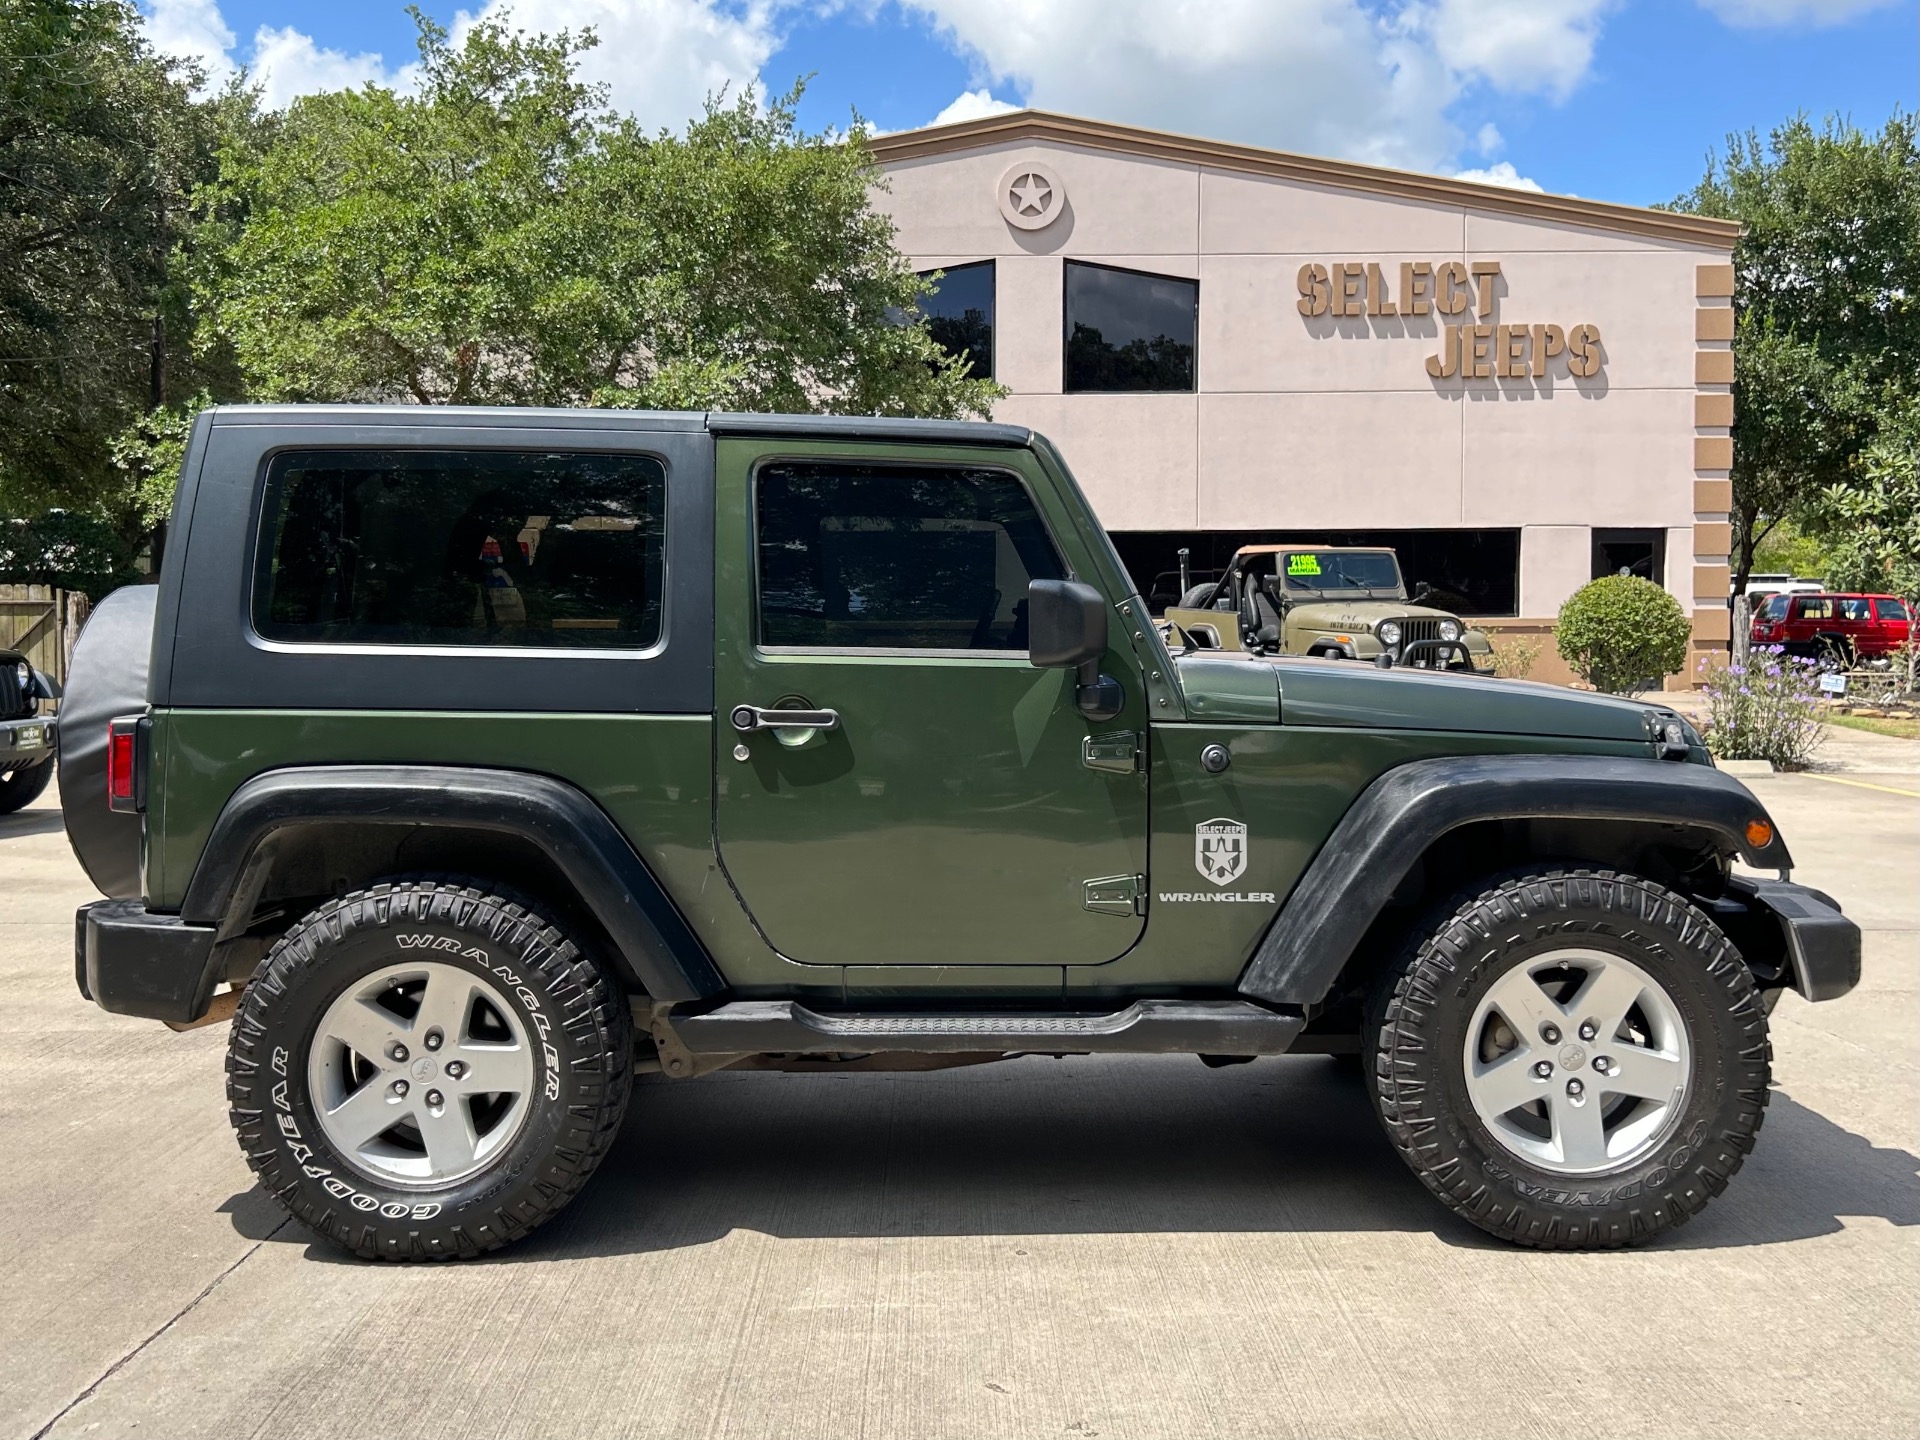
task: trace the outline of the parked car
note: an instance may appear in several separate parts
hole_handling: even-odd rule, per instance
[[[1321,658],[1171,651],[1056,448],[1020,426],[868,418],[396,407],[241,407],[204,413],[191,431],[159,583],[107,595],[77,644],[62,727],[61,796],[68,836],[105,898],[81,910],[74,957],[82,993],[106,1010],[184,1025],[232,1018],[225,1078],[231,1123],[266,1195],[324,1238],[364,1257],[422,1261],[495,1251],[552,1218],[586,1182],[618,1137],[636,1069],[682,1084],[714,1070],[924,1069],[1025,1055],[1189,1054],[1217,1066],[1292,1052],[1355,1058],[1395,1150],[1442,1204],[1504,1240],[1551,1250],[1620,1247],[1668,1231],[1718,1196],[1753,1146],[1769,1097],[1768,1013],[1787,989],[1821,1002],[1858,984],[1861,933],[1825,895],[1788,881],[1794,859],[1761,801],[1713,763],[1690,723],[1660,703]],[[1353,628],[1399,586],[1385,562]]]
[[[56,721],[42,712],[42,704],[57,697],[55,684],[18,653],[0,647],[0,816],[26,807],[44,791],[54,772]]]
[[[1754,616],[1749,636],[1755,644],[1779,646],[1790,654],[1847,664],[1894,653],[1907,644],[1911,631],[1911,619],[1905,602],[1895,596],[1825,593],[1810,595],[1776,594]]]
[[[1304,655],[1454,672],[1495,673],[1491,645],[1486,632],[1465,625],[1454,613],[1424,603],[1432,594],[1423,583],[1410,598],[1393,549],[1266,544],[1245,546],[1235,552],[1222,578],[1193,586],[1161,619],[1185,640],[1205,648],[1241,651],[1253,656]]]

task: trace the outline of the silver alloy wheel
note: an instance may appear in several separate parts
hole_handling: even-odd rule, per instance
[[[1691,1061],[1687,1029],[1672,999],[1649,973],[1619,956],[1592,949],[1565,949],[1531,957],[1496,980],[1473,1013],[1464,1048],[1466,1088],[1476,1113],[1502,1146],[1536,1167],[1561,1174],[1584,1175],[1625,1168],[1666,1140],[1682,1114],[1690,1083]]]
[[[337,998],[321,1018],[308,1057],[309,1090],[321,1129],[335,1149],[372,1177],[400,1186],[441,1186],[475,1173],[516,1137],[532,1105],[535,1074],[533,1047],[516,1010],[492,983],[466,969],[424,960],[391,965],[364,977]]]

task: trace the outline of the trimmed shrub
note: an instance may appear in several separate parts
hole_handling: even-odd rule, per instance
[[[1555,634],[1557,649],[1572,669],[1601,692],[1624,694],[1657,687],[1663,677],[1685,668],[1692,626],[1679,603],[1662,587],[1639,577],[1614,575],[1596,579],[1576,592],[1560,609]]]

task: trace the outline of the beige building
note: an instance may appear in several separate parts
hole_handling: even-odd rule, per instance
[[[1408,572],[1496,630],[1545,633],[1563,600],[1592,577],[1626,568],[1661,582],[1694,614],[1697,649],[1726,645],[1732,400],[1732,223],[1329,161],[1029,111],[879,138],[873,146],[889,182],[880,198],[917,268],[945,272],[928,310],[939,333],[1010,390],[995,418],[1030,425],[1058,441],[1141,585],[1167,596],[1181,547],[1204,572],[1247,541],[1302,538],[1395,545]],[[1535,675],[1564,676],[1548,642]]]

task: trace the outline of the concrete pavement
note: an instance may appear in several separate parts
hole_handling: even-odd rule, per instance
[[[1920,1266],[1920,1010],[1920,782],[1889,768],[1753,781],[1802,861],[1798,878],[1834,892],[1869,930],[1864,986],[1830,1006],[1785,999],[1774,1019],[1777,1088],[1756,1155],[1707,1214],[1651,1249],[1599,1256],[1533,1255],[1492,1242],[1439,1209],[1391,1154],[1359,1089],[1319,1058],[1278,1059],[1212,1072],[1189,1058],[1035,1059],[927,1075],[722,1075],[639,1087],[621,1143],[582,1199],[531,1242],[488,1262],[426,1269],[362,1265],[310,1241],[254,1189],[223,1117],[223,1028],[183,1035],[97,1012],[72,989],[71,911],[90,894],[47,804],[0,822],[0,981],[13,1002],[0,1017],[1,1433],[17,1435],[877,1437],[1314,1436],[1886,1436],[1920,1428],[1920,1343],[1913,1321]]]

